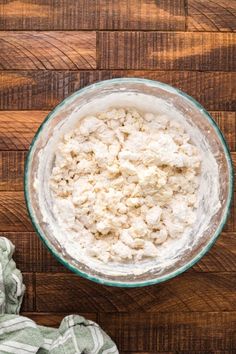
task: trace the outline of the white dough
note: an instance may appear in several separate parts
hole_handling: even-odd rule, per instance
[[[186,229],[196,221],[197,197],[201,164],[200,153],[179,123],[169,119],[166,115],[155,115],[151,113],[142,113],[130,108],[125,109],[119,108],[103,112],[83,118],[75,129],[64,136],[55,153],[55,164],[50,177],[50,186],[55,215],[61,228],[67,232],[71,230],[78,230],[77,237],[73,237],[73,242],[77,242],[84,250],[87,256],[98,259],[103,262],[137,262],[144,258],[153,258],[158,257],[158,247],[170,238],[180,238]]]

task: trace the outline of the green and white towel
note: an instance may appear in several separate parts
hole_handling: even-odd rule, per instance
[[[64,318],[61,323],[58,329],[41,326],[37,326],[35,322],[25,317],[18,315],[26,286],[23,285],[21,272],[16,267],[16,265],[12,258],[14,251],[14,245],[7,239],[0,236],[0,354],[29,354],[33,353],[44,354],[48,353],[55,354],[115,354],[119,353],[117,348],[108,335],[95,323],[77,315],[71,315]]]

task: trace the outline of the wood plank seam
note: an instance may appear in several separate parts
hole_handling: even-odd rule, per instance
[[[81,71],[77,72],[65,71],[14,71],[0,72],[0,110],[49,110],[70,94],[80,88],[104,79],[116,78],[125,76],[130,77],[142,77],[164,82],[183,90],[194,97],[204,106],[209,110],[233,111],[236,106],[235,94],[233,90],[236,78],[236,73],[230,72],[213,72],[187,71],[123,70],[96,70],[92,71]]]

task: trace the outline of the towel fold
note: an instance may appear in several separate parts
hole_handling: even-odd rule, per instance
[[[14,246],[6,237],[0,237],[0,354],[10,353],[13,354],[26,354],[35,353],[44,354],[48,353],[53,354],[115,354],[119,353],[117,347],[107,334],[94,322],[77,315],[69,315],[63,319],[58,329],[48,327],[40,326],[30,319],[19,315],[21,305],[25,289],[21,273],[16,267],[16,265],[12,258],[14,251]]]

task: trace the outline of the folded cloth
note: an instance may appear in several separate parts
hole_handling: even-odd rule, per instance
[[[16,267],[16,265],[12,258],[14,251],[14,245],[7,239],[0,236],[0,354],[10,353],[13,354],[28,354],[32,353],[47,354],[45,353],[58,354],[115,354],[119,353],[117,347],[107,334],[94,322],[87,320],[81,316],[75,315],[68,316],[63,319],[58,329],[41,326],[37,326],[35,322],[28,318],[19,315],[20,308],[25,290],[25,286],[23,285],[21,272]]]

